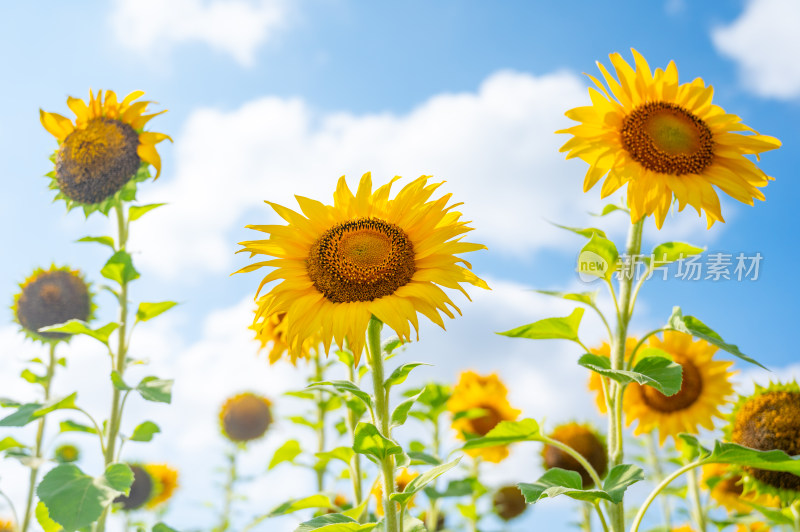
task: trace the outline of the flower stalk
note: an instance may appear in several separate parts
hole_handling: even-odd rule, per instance
[[[353,488],[354,500],[354,504],[357,505],[361,503],[363,496],[361,461],[359,453],[354,453],[350,463],[350,474]],[[357,421],[355,413],[352,409],[347,408],[346,424],[349,434],[354,436],[355,432],[355,428]],[[356,384],[356,377],[354,363],[348,363],[348,378],[351,383]],[[365,517],[364,513],[357,518],[358,523],[363,523]]]
[[[325,427],[326,415],[325,395],[323,390],[317,390],[316,396],[317,418],[316,434],[317,436],[317,452],[321,453],[325,451],[326,441]],[[315,364],[315,382],[320,382],[324,381],[324,367],[321,358],[320,353],[315,351],[312,356]],[[324,465],[317,465],[315,468],[317,488],[318,493],[324,491],[324,480],[327,467]]]

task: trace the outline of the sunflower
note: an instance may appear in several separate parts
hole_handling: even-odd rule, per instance
[[[55,449],[54,456],[55,460],[60,463],[70,463],[78,461],[80,458],[80,450],[75,445],[69,444],[62,444]]]
[[[0,532],[16,532],[16,528],[13,521],[8,520],[0,519]]]
[[[260,342],[260,350],[269,348],[268,356],[270,364],[276,363],[283,355],[288,353],[292,364],[296,365],[298,359],[308,360],[322,342],[321,335],[318,333],[304,340],[299,351],[293,351],[289,350],[286,340],[287,327],[286,314],[281,312],[266,316],[262,316],[260,320],[249,327],[256,332],[255,339]]]
[[[596,431],[591,426],[574,423],[569,423],[557,427],[549,437],[572,448],[585,458],[601,478],[605,475],[608,462],[606,445]],[[581,476],[582,484],[585,489],[591,486],[593,482],[589,473],[577,460],[562,450],[550,445],[545,445],[542,451],[542,455],[546,469],[557,468],[578,472]]]
[[[292,352],[300,352],[306,339],[320,333],[327,353],[333,340],[342,348],[346,337],[357,363],[363,350],[368,322],[373,315],[394,330],[401,339],[410,342],[410,324],[418,331],[418,312],[444,328],[441,313],[454,318],[449,306],[461,313],[441,287],[460,290],[466,295],[462,282],[488,289],[485,282],[470,271],[471,265],[456,254],[485,249],[484,245],[462,242],[463,235],[471,229],[449,203],[450,193],[435,200],[429,199],[441,183],[428,183],[429,176],[423,176],[409,183],[390,199],[391,186],[398,177],[373,192],[371,176],[368,172],[362,178],[354,196],[343,177],[339,180],[332,206],[304,197],[296,197],[303,214],[276,204],[267,202],[289,225],[248,226],[269,234],[269,239],[244,242],[242,251],[275,258],[245,267],[240,272],[252,271],[264,266],[276,267],[263,281],[259,290],[272,281],[282,280],[260,300],[256,320],[283,312],[287,323],[286,341]]]
[[[507,522],[523,514],[527,508],[527,504],[525,498],[517,486],[506,486],[499,489],[494,495],[492,500],[494,512],[504,521]]]
[[[606,400],[603,389],[601,375],[591,370],[588,385],[588,389],[595,393],[595,400],[599,412],[605,414],[607,410]],[[610,348],[609,344],[604,342],[600,347],[590,349],[589,353],[610,358]],[[626,351],[625,358],[628,359],[633,351],[638,342],[635,338],[628,337],[626,344]]]
[[[136,183],[149,178],[148,166],[152,165],[156,170],[156,179],[160,175],[161,161],[155,145],[165,140],[172,140],[169,136],[162,133],[142,131],[150,119],[167,111],[145,114],[150,101],[135,101],[145,94],[141,91],[133,91],[119,103],[115,92],[99,90],[96,95],[91,90],[88,104],[81,99],[69,97],[66,103],[76,116],[74,123],[69,118],[40,110],[41,124],[58,140],[59,146],[54,158],[56,168],[48,176],[52,178],[50,188],[59,191],[55,199],[64,199],[69,209],[82,205],[86,214],[96,211],[107,213],[118,199],[131,200],[135,198]]]
[[[146,506],[150,509],[157,507],[169,501],[178,486],[178,471],[165,464],[147,464],[144,467],[154,482],[153,493]]]
[[[242,393],[228,399],[221,408],[219,416],[222,432],[227,438],[234,442],[242,443],[261,438],[274,421],[271,410],[271,402],[265,398],[252,393]]]
[[[795,381],[787,384],[773,383],[766,387],[757,385],[753,394],[738,401],[732,414],[732,422],[726,431],[730,441],[760,451],[781,450],[792,456],[800,455],[800,387]],[[759,494],[768,494],[778,496],[782,502],[790,504],[800,498],[800,477],[791,473],[765,470],[745,466],[745,488],[754,490]]]
[[[15,318],[27,336],[35,340],[46,342],[60,341],[69,338],[70,334],[54,332],[39,332],[41,328],[64,323],[70,320],[90,321],[94,310],[90,288],[80,271],[64,267],[59,268],[54,265],[47,270],[37,269],[20,286],[20,291],[15,295],[13,307]]]
[[[753,205],[754,199],[765,200],[759,187],[765,187],[770,179],[747,155],[758,154],[780,147],[780,141],[770,136],[761,135],[742,123],[740,118],[711,103],[713,91],[700,77],[689,83],[679,84],[676,64],[671,61],[665,70],[657,69],[653,73],[642,55],[633,49],[635,69],[617,53],[610,55],[618,80],[602,64],[598,64],[609,90],[594,76],[588,76],[597,87],[589,89],[592,105],[572,109],[565,115],[581,124],[556,132],[574,135],[561,149],[570,158],[578,157],[591,165],[584,180],[584,191],[588,191],[606,175],[600,195],[605,198],[626,184],[631,220],[637,223],[642,217],[654,214],[657,226],[661,228],[674,197],[680,210],[690,204],[700,214],[705,211],[709,228],[715,221],[724,221],[715,187],[741,202]]]
[[[770,532],[771,530],[770,526],[765,523],[761,522],[753,522],[748,524],[741,524],[737,525],[736,532]]]
[[[402,493],[411,481],[420,474],[417,472],[410,472],[407,468],[403,468],[395,479],[396,493]],[[384,515],[383,500],[383,493],[382,482],[378,481],[373,486],[371,492],[377,500],[376,509],[376,513],[379,518]],[[414,508],[414,496],[409,501],[406,507],[409,508]]]
[[[709,430],[714,429],[714,418],[722,416],[720,408],[729,402],[728,397],[733,394],[732,379],[735,372],[728,371],[733,362],[712,360],[717,347],[703,340],[693,340],[691,335],[674,331],[665,331],[663,341],[654,336],[648,341],[648,346],[662,350],[671,356],[675,362],[682,366],[682,384],[679,392],[671,396],[666,396],[654,388],[633,383],[627,386],[622,406],[629,425],[638,420],[634,434],[650,433],[658,428],[659,442],[662,446],[668,436],[676,437],[680,432],[697,433],[699,425]]]
[[[746,502],[754,503],[762,506],[775,507],[780,505],[777,498],[767,495],[758,496],[755,492],[744,492],[744,478],[730,465],[714,463],[703,466],[703,483],[710,493],[712,499],[731,512],[748,513],[752,511],[752,506]]]
[[[152,496],[154,488],[154,481],[146,469],[139,465],[132,465],[128,464],[133,473],[134,479],[128,495],[120,495],[113,502],[119,504],[121,509],[125,511],[133,511],[141,508],[149,501]]]
[[[501,421],[513,421],[517,419],[521,412],[510,405],[507,398],[508,390],[496,374],[482,376],[472,371],[465,371],[460,374],[459,380],[453,389],[453,393],[447,403],[447,409],[455,415],[452,425],[462,439],[478,436],[484,436],[488,433]],[[507,446],[496,446],[466,451],[473,457],[480,457],[491,462],[498,463],[507,457],[509,452]]]
[[[695,532],[695,529],[693,528],[689,525],[683,525],[675,529],[674,527],[671,532]]]

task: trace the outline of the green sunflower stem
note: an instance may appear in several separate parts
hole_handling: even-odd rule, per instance
[[[354,453],[351,462],[351,477],[353,488],[354,500],[354,505],[358,505],[362,500],[363,495],[362,480],[363,482],[360,457],[359,453]],[[354,412],[347,408],[346,424],[349,434],[354,437],[357,420]],[[355,368],[353,364],[348,364],[348,378],[351,383],[356,384],[356,379]],[[366,516],[362,513],[356,521],[362,524]]]
[[[32,521],[33,509],[33,503],[35,496],[35,488],[38,476],[39,468],[43,452],[43,445],[46,416],[39,419],[35,444],[35,448],[34,461],[31,467],[29,479],[29,485],[21,532],[27,532]],[[44,402],[47,403],[50,398],[51,385],[55,371],[56,362],[55,353],[57,342],[51,342],[49,348],[49,358],[45,377],[42,383],[44,391]]]
[[[389,405],[389,400],[387,392],[384,386],[384,379],[383,356],[380,336],[383,324],[377,317],[372,316],[369,322],[367,335],[368,339],[369,362],[372,370],[372,375],[376,414],[378,425],[378,429],[385,438],[391,439]],[[395,491],[395,483],[394,472],[395,466],[394,457],[390,455],[382,459],[380,464],[383,484],[385,532],[399,532],[399,523],[396,505],[390,498]]]
[[[794,503],[791,507],[791,511],[793,516],[793,528],[794,532],[800,532],[800,501]]]
[[[625,356],[628,328],[632,314],[633,273],[622,271],[619,280],[619,290],[617,324],[612,344],[611,363],[613,370],[624,370],[626,362]],[[609,470],[622,463],[624,456],[623,437],[622,400],[625,387],[615,381],[610,383],[610,392],[611,396],[609,416],[608,448],[609,454]],[[633,262],[641,251],[641,247],[644,217],[630,226],[627,238],[625,254]],[[611,532],[623,532],[625,528],[624,501],[609,507]]]
[[[470,518],[470,532],[478,532],[478,523],[482,517],[478,513],[477,507],[478,505],[478,496],[473,488],[471,496],[472,513],[473,517]],[[472,465],[472,475],[474,478],[476,483],[479,483],[480,475],[480,457],[476,456],[473,460]]]
[[[585,503],[581,505],[582,513],[581,530],[585,532],[592,532],[592,512],[593,508],[591,503]]]
[[[584,456],[571,447],[557,440],[545,436],[541,436],[537,439],[543,443],[552,447],[554,447],[566,453],[576,460],[588,473],[593,482],[596,487],[601,488],[602,486],[602,482],[597,472]]]
[[[439,514],[439,498],[430,499],[430,507],[426,517],[426,526],[428,530],[433,531],[437,530]],[[433,435],[432,448],[434,457],[440,459],[441,444],[440,441],[440,427],[438,418],[434,418],[432,421],[433,427]]]
[[[707,526],[705,512],[701,501],[700,494],[699,478],[698,478],[696,469],[692,469],[687,472],[687,483],[689,495],[692,503],[692,512],[693,518],[698,528],[698,532],[706,532]]]
[[[230,523],[232,512],[233,502],[235,498],[235,486],[238,480],[237,458],[239,447],[237,446],[227,455],[228,461],[228,477],[224,488],[225,492],[222,513],[220,517],[220,524],[214,530],[214,532],[226,532],[230,527]]]
[[[702,460],[698,460],[684,466],[672,473],[663,480],[649,495],[638,511],[629,532],[638,532],[643,520],[645,513],[656,498],[670,483],[685,473],[690,471],[707,463]]]
[[[317,450],[320,454],[325,451],[326,443],[325,425],[326,417],[326,408],[324,402],[324,391],[318,390],[316,396],[317,418],[317,426],[316,430],[317,436]],[[315,365],[315,382],[320,382],[324,381],[324,368],[320,355],[317,351],[313,356]],[[327,467],[323,465],[315,467],[317,487],[317,491],[321,493],[324,489],[324,481]]]
[[[655,433],[650,433],[646,439],[648,450],[649,461],[653,472],[653,477],[656,483],[661,483],[664,479],[664,473],[659,456]],[[660,499],[663,517],[662,517],[664,524],[667,529],[672,529],[671,518],[671,507],[668,497],[661,497]]]

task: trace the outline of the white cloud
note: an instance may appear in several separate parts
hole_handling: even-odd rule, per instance
[[[286,24],[288,15],[288,3],[284,0],[117,0],[111,16],[111,21],[116,37],[123,46],[143,54],[163,53],[164,49],[187,42],[202,42],[215,49],[230,55],[243,66],[252,66],[257,49],[269,40]]]
[[[740,78],[745,87],[758,95],[783,99],[795,98],[800,95],[800,64],[796,59],[796,53],[800,46],[800,34],[797,30],[800,25],[800,4],[795,0],[749,0],[743,13],[729,25],[716,28],[712,33],[712,40],[719,51],[737,61],[740,71]]]

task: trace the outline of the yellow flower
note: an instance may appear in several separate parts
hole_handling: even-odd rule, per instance
[[[144,467],[154,481],[154,487],[153,494],[147,504],[147,507],[151,509],[166,503],[172,496],[178,485],[178,471],[165,464],[147,464]]]
[[[297,196],[302,214],[276,204],[268,203],[289,225],[248,226],[269,234],[269,239],[244,242],[242,251],[275,258],[245,267],[240,272],[252,271],[264,266],[276,267],[263,279],[259,292],[265,284],[280,280],[259,302],[258,319],[285,312],[287,324],[286,341],[291,352],[300,353],[304,340],[320,332],[327,353],[333,340],[342,348],[346,337],[357,363],[363,349],[368,322],[373,314],[406,341],[411,341],[410,324],[418,331],[418,312],[444,328],[441,312],[453,319],[454,315],[447,305],[460,312],[441,287],[464,291],[461,282],[485,288],[489,286],[470,271],[471,265],[456,255],[486,247],[461,241],[463,234],[471,230],[449,203],[450,194],[437,199],[430,198],[441,183],[429,184],[427,175],[408,183],[390,200],[390,189],[396,178],[373,192],[370,173],[362,178],[355,196],[349,189],[343,176],[339,181],[332,206],[307,198]]]
[[[131,511],[140,509],[149,501],[153,494],[154,488],[154,483],[153,479],[148,472],[140,465],[129,464],[133,474],[134,479],[129,491],[128,495],[120,495],[114,499],[114,503],[119,505],[119,508],[125,511]]]
[[[771,529],[770,526],[762,522],[755,522],[747,524],[741,524],[737,525],[736,532],[770,532]]]
[[[135,183],[148,178],[147,167],[151,164],[156,170],[156,179],[160,175],[161,161],[155,145],[171,138],[163,133],[142,131],[150,119],[166,111],[145,115],[149,101],[135,101],[144,95],[143,91],[132,92],[119,103],[115,92],[99,90],[96,95],[91,90],[88,104],[83,100],[71,97],[67,98],[67,104],[76,116],[74,121],[61,115],[40,110],[41,124],[60,142],[55,158],[55,171],[49,174],[52,179],[51,187],[60,191],[56,198],[65,200],[69,209],[81,204],[87,214],[95,210],[108,213],[118,192],[125,190],[125,200],[135,198]]]
[[[271,410],[271,402],[266,398],[250,393],[242,393],[228,399],[221,408],[219,416],[222,432],[227,438],[234,442],[243,443],[260,438],[263,436],[274,420]]]
[[[403,468],[397,476],[396,474],[395,482],[396,492],[401,493],[405,490],[406,486],[415,478],[420,474],[417,472],[410,472],[407,468]],[[379,518],[384,515],[383,500],[383,492],[382,483],[379,479],[373,486],[371,492],[376,499],[376,513]],[[407,504],[407,508],[414,508],[414,497],[412,497]]]
[[[746,502],[751,502],[759,505],[776,507],[780,505],[779,500],[775,497],[765,495],[759,496],[754,492],[744,492],[744,481],[742,477],[732,466],[724,464],[709,464],[703,467],[703,483],[710,493],[712,499],[731,512],[750,513],[753,508]]]
[[[16,532],[16,528],[13,522],[13,521],[8,520],[0,519],[0,532]]]
[[[683,525],[683,526],[677,528],[673,528],[671,532],[695,532],[695,531],[691,526],[687,525]]]
[[[782,143],[773,137],[761,135],[742,123],[740,118],[711,103],[713,91],[700,77],[689,83],[679,84],[676,65],[671,61],[665,70],[657,69],[653,73],[642,55],[634,49],[635,70],[617,52],[610,55],[618,80],[598,62],[608,89],[594,76],[589,76],[596,86],[589,89],[592,105],[569,110],[565,115],[581,124],[557,132],[574,135],[561,149],[570,158],[578,157],[590,165],[584,183],[584,191],[588,191],[606,175],[600,197],[606,197],[627,184],[628,203],[633,223],[653,213],[658,228],[662,226],[674,196],[681,211],[688,203],[698,211],[705,210],[709,228],[716,221],[724,221],[715,187],[741,202],[753,205],[754,199],[765,200],[760,188],[772,180],[747,156],[778,148]]]
[[[460,374],[459,379],[447,404],[447,409],[455,415],[452,426],[463,440],[468,436],[484,436],[494,428],[501,421],[515,421],[521,412],[510,405],[507,398],[508,391],[496,373],[482,376],[472,371],[465,371]],[[498,463],[507,457],[509,452],[507,446],[496,446],[466,451],[470,456],[479,457],[491,462]]]
[[[90,321],[94,308],[89,285],[85,281],[80,271],[64,267],[59,268],[53,265],[48,270],[38,269],[20,285],[20,292],[15,296],[13,308],[16,320],[28,337],[44,342],[60,341],[69,338],[69,334],[53,332],[39,332],[40,328],[61,324],[73,319],[84,321]]]
[[[631,383],[626,390],[622,406],[629,425],[638,420],[634,434],[638,435],[658,430],[660,445],[670,436],[675,437],[680,433],[697,433],[699,425],[713,431],[715,417],[722,417],[720,408],[729,402],[728,397],[734,393],[731,380],[735,372],[728,371],[733,362],[712,360],[717,348],[711,344],[702,340],[693,341],[690,335],[674,331],[665,331],[663,342],[653,335],[647,345],[665,351],[683,368],[681,391],[671,396],[666,396],[652,387]]]
[[[557,427],[549,437],[570,447],[576,451],[587,460],[592,467],[601,478],[605,475],[608,463],[606,446],[595,430],[588,426],[575,423],[568,423]],[[581,476],[583,488],[589,488],[593,483],[590,474],[577,460],[562,450],[546,444],[541,451],[546,469],[557,468],[578,472]]]
[[[607,410],[605,394],[603,388],[601,375],[591,370],[588,385],[588,389],[595,393],[595,399],[598,410],[605,415]],[[610,348],[609,344],[604,342],[600,347],[590,349],[590,352],[593,354],[610,358]],[[626,344],[626,350],[625,359],[627,360],[630,356],[638,342],[635,338],[628,338]]]
[[[311,359],[312,351],[316,352],[322,341],[319,333],[305,339],[299,351],[290,351],[286,339],[288,325],[285,313],[276,313],[269,316],[262,316],[260,320],[249,327],[256,332],[255,339],[260,342],[260,350],[269,348],[268,356],[270,364],[277,362],[283,355],[288,353],[292,364],[296,365],[298,359]]]
[[[732,423],[726,431],[729,438],[732,442],[754,449],[765,451],[779,449],[792,456],[800,455],[800,387],[795,381],[787,384],[773,383],[766,387],[756,386],[755,392],[750,396],[740,398],[732,414]],[[748,467],[744,467],[746,490],[754,489],[757,494],[775,495],[788,505],[800,498],[800,477],[791,473],[765,470]]]
[[[54,459],[60,463],[70,463],[78,461],[80,458],[80,450],[75,445],[69,444],[62,444],[57,447],[54,453]]]

